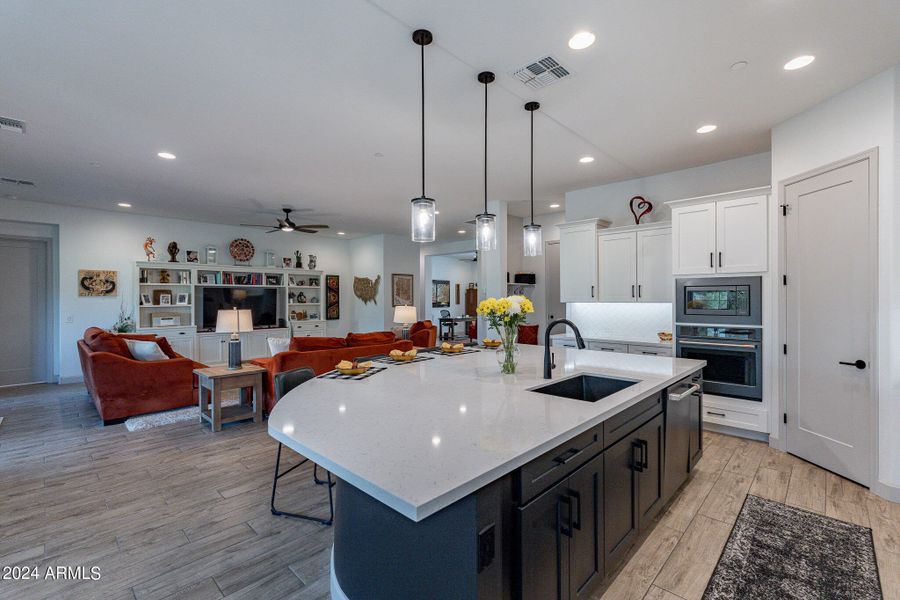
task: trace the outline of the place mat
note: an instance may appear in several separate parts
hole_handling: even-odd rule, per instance
[[[450,353],[441,351],[438,347],[434,349],[424,351],[444,356],[453,356],[479,352],[481,350],[470,348],[465,348],[458,352]]]
[[[434,359],[434,357],[428,356],[417,356],[413,359],[408,361],[397,361],[392,359],[388,356],[383,356],[371,359],[374,361],[386,364],[409,364],[417,362],[425,361]]]
[[[317,377],[319,378],[326,379],[355,380],[362,380],[388,369],[385,367],[375,367],[373,366],[363,373],[355,375],[345,375],[336,370],[332,370]]]

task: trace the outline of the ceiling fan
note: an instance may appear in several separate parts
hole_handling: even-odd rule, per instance
[[[305,224],[299,225],[291,221],[290,214],[294,209],[283,208],[284,214],[284,218],[277,218],[277,224],[272,226],[268,225],[246,224],[241,224],[241,226],[261,228],[269,229],[265,233],[270,233],[278,231],[304,233],[316,233],[321,229],[326,229],[330,226],[322,224]]]

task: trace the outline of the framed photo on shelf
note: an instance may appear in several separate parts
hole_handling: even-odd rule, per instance
[[[152,305],[153,303],[151,296],[149,293],[141,293],[140,296],[140,303],[143,307],[144,306]]]
[[[414,280],[412,274],[398,274],[394,273],[392,276],[392,306],[410,306],[414,305],[413,299],[414,293]]]
[[[159,306],[170,306],[172,299],[171,293],[167,294],[160,294],[159,299]]]
[[[176,298],[175,305],[189,305],[189,294],[185,292],[180,292],[176,294]]]
[[[170,304],[172,294],[171,290],[165,289],[158,289],[153,291],[152,296],[153,301],[152,304],[157,305],[163,305],[162,298],[164,295],[168,297],[168,302],[165,304]]]
[[[320,281],[318,277],[311,277],[309,280],[308,285],[312,287],[317,287],[320,285]]]
[[[195,250],[186,250],[186,262],[191,263],[199,263],[199,252]]]
[[[293,262],[292,263],[292,258],[288,257],[283,257],[282,260],[282,267],[285,268],[292,268]]]

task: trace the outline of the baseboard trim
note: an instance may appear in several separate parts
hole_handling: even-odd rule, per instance
[[[769,442],[769,434],[756,431],[743,429],[729,426],[712,423],[704,421],[703,426],[704,429],[714,432],[758,441]]]
[[[57,383],[61,385],[68,384],[83,383],[83,376],[69,376],[65,377],[59,376]]]
[[[870,491],[878,496],[895,503],[900,503],[900,486],[888,484],[878,479],[871,488]]]

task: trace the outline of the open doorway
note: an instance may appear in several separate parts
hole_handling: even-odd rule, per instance
[[[425,308],[421,313],[424,319],[429,319],[438,326],[438,338],[466,340],[477,337],[476,328],[476,312],[478,301],[478,272],[477,254],[474,250],[438,255],[429,255],[425,257],[425,278],[424,282]]]

